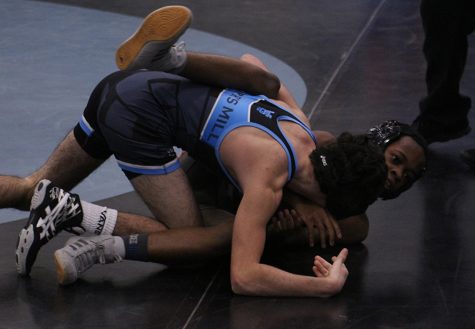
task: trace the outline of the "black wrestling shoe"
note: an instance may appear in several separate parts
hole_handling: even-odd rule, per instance
[[[436,142],[446,142],[455,139],[460,138],[468,134],[471,130],[468,120],[464,120],[464,121],[456,125],[450,126],[436,126],[427,124],[418,118],[412,123],[412,127],[416,129],[425,139],[428,144]]]
[[[45,179],[39,182],[35,189],[31,202],[29,219],[26,225],[21,231],[17,240],[16,257],[17,272],[21,275],[28,275],[40,249],[44,245],[61,231],[66,230],[72,231],[77,234],[82,230],[81,225],[83,214],[78,194],[70,194],[66,192],[58,187],[52,185],[50,181]]]
[[[460,156],[463,161],[472,169],[475,170],[475,149],[469,149],[460,153]]]
[[[187,7],[181,6],[167,6],[158,9],[149,14],[135,33],[120,45],[116,52],[116,64],[120,70],[130,70],[145,69],[165,71],[169,71],[183,64],[185,60],[186,56],[183,44],[178,47],[172,47],[191,24],[192,20],[192,13]]]

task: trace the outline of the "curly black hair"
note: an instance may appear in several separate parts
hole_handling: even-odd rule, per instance
[[[369,140],[366,135],[353,135],[349,133],[342,133],[334,143],[315,149],[310,156],[314,169],[315,176],[320,186],[321,191],[326,195],[326,208],[336,219],[340,219],[364,213],[369,205],[373,203],[383,191],[387,176],[387,168],[382,150]]]

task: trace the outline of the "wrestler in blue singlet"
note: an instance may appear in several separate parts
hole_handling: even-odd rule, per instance
[[[220,145],[224,137],[232,130],[244,126],[254,127],[267,133],[283,147],[288,159],[288,180],[292,179],[297,167],[297,163],[292,146],[279,127],[279,121],[290,121],[299,125],[316,141],[310,129],[290,112],[273,103],[266,96],[254,96],[228,89],[220,90],[204,85],[198,84],[183,77],[162,72],[141,70],[139,71],[124,71],[113,73],[100,82],[92,93],[87,106],[81,119],[74,131],[76,139],[83,149],[93,157],[104,159],[114,154],[119,166],[129,178],[144,174],[167,174],[181,167],[174,150],[174,145],[186,151],[192,156],[213,165],[217,162],[235,186],[239,188],[222,164],[219,152]]]
[[[201,132],[200,140],[214,148],[216,159],[225,173],[237,188],[239,187],[222,163],[219,149],[222,142],[228,133],[237,128],[245,126],[254,127],[267,133],[277,141],[283,148],[287,156],[288,162],[288,182],[292,179],[298,165],[296,157],[292,145],[280,128],[279,121],[291,121],[301,126],[311,137],[316,144],[316,138],[310,129],[294,115],[271,101],[265,96],[261,95],[257,96],[250,95],[236,90],[225,89],[220,93],[206,122]]]

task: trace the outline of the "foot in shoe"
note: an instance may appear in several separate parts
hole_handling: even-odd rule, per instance
[[[79,275],[87,270],[95,264],[104,264],[117,262],[121,261],[125,252],[120,244],[124,241],[119,237],[107,235],[102,235],[91,237],[73,237],[68,240],[65,246],[54,253],[56,268],[58,282],[62,285],[68,285],[73,283],[78,279]]]
[[[192,14],[190,10],[183,6],[167,6],[156,10],[148,15],[144,20],[142,24],[133,35],[120,45],[116,53],[116,63],[119,69],[123,70],[127,69],[131,70],[144,68],[148,68],[155,62],[163,60],[167,60],[170,48],[186,30],[192,22]]]
[[[82,217],[82,209],[78,195],[70,194],[55,186],[48,180],[42,180],[37,185],[31,203],[29,219],[25,227],[21,230],[17,241],[16,256],[16,260],[17,270],[20,275],[28,275],[40,249],[44,245],[62,230],[71,230],[80,228]]]

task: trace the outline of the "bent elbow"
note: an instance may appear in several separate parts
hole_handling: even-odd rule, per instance
[[[239,275],[233,274],[231,276],[231,288],[234,294],[243,295],[247,294],[245,293],[246,289],[245,290],[246,284],[244,283],[245,281]]]
[[[251,287],[251,281],[248,275],[245,273],[241,271],[236,271],[231,270],[231,286],[233,293],[240,295],[253,295]]]
[[[239,282],[235,280],[231,280],[231,288],[233,293],[239,295],[245,295],[245,290],[243,285]]]

